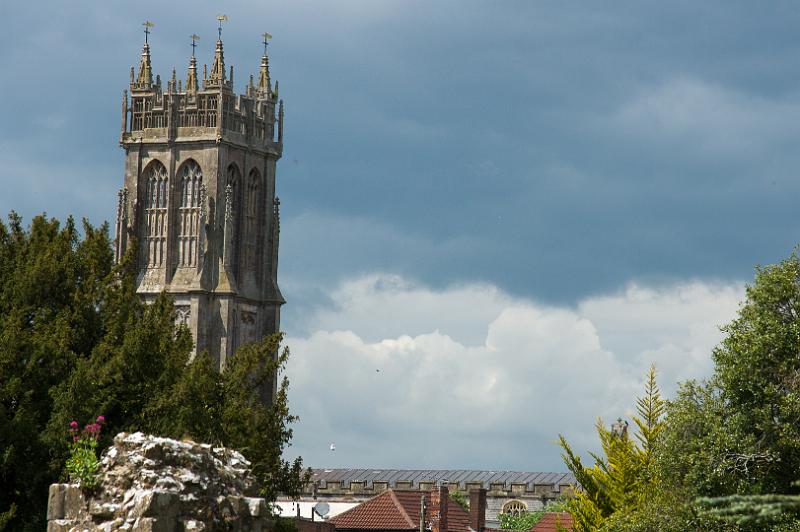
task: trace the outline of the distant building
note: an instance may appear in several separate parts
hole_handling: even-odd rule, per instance
[[[120,144],[125,153],[124,186],[119,192],[116,222],[115,251],[117,262],[133,247],[137,292],[148,303],[164,290],[174,297],[178,321],[190,328],[197,351],[208,350],[221,368],[237,347],[279,330],[280,309],[284,301],[277,283],[279,224],[279,202],[275,195],[276,163],[283,150],[283,106],[271,81],[265,45],[257,81],[251,76],[243,94],[234,93],[233,68],[226,72],[220,28],[210,72],[205,67],[200,79],[193,47],[185,82],[176,78],[175,70],[165,86],[152,72],[150,43],[145,42],[137,72],[131,67],[130,98],[126,90],[122,99]]]
[[[332,503],[357,503],[365,501],[388,490],[426,492],[444,484],[451,493],[458,491],[468,494],[475,489],[487,489],[485,516],[488,526],[499,527],[498,513],[515,513],[542,509],[546,504],[570,493],[577,480],[572,474],[560,473],[463,470],[405,470],[383,469],[313,469],[310,483],[305,488],[297,504],[312,504],[317,501]],[[283,506],[288,503],[279,501]]]

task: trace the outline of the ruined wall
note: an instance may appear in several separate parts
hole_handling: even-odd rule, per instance
[[[272,521],[265,499],[257,497],[256,484],[248,461],[237,451],[188,441],[179,441],[136,433],[121,433],[115,437],[113,445],[103,453],[99,488],[91,495],[84,494],[79,486],[70,484],[51,484],[48,503],[48,532],[87,531],[177,532],[190,531],[218,531],[259,532],[273,530]]]

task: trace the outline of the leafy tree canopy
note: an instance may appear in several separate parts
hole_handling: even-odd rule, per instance
[[[574,474],[580,486],[572,500],[567,503],[567,510],[572,514],[576,531],[598,531],[615,512],[632,512],[642,506],[653,494],[657,480],[652,464],[657,439],[664,426],[663,417],[666,405],[657,386],[655,367],[650,367],[645,386],[645,394],[637,402],[637,415],[632,417],[637,430],[635,438],[628,433],[628,426],[620,423],[611,430],[605,427],[601,419],[597,421],[597,430],[603,451],[603,456],[592,454],[595,462],[591,467],[584,466],[580,456],[575,454],[564,437],[560,435],[560,443],[564,452],[563,457],[567,466]]]
[[[761,500],[757,496],[798,494],[795,482],[800,474],[800,260],[794,254],[778,264],[757,268],[754,284],[749,287],[736,319],[722,329],[727,335],[713,353],[715,372],[707,382],[687,382],[682,385],[676,398],[668,406],[668,421],[658,458],[666,488],[681,493],[686,497],[732,497],[727,501],[749,514],[753,509],[749,504],[760,500],[773,509],[792,505],[773,505],[778,501],[773,496]],[[725,515],[713,501],[707,502],[717,515]],[[745,517],[739,524],[747,524],[751,520]]]
[[[290,441],[292,420],[286,401],[288,381],[284,378],[276,391],[274,404],[266,405],[260,400],[262,385],[271,386],[273,376],[284,368],[289,350],[280,350],[279,334],[241,348],[220,374],[208,354],[202,353],[191,359],[192,339],[187,329],[176,329],[172,300],[163,294],[151,305],[144,305],[135,294],[130,257],[115,267],[106,225],[96,228],[85,222],[80,233],[71,218],[64,223],[38,215],[26,229],[18,216],[12,212],[6,225],[0,222],[0,484],[0,529],[39,530],[46,528],[45,515],[48,485],[65,477],[66,430],[71,419],[84,422],[104,413],[110,438],[116,432],[137,430],[179,438],[183,437],[238,448],[253,464],[254,472],[262,482],[265,497],[273,501],[278,492],[297,494],[306,477],[300,459],[287,463],[281,454]]]

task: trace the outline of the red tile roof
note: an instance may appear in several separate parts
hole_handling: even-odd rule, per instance
[[[569,532],[573,532],[573,522],[569,513],[565,512],[549,512],[544,514],[544,515],[540,521],[526,532],[556,532],[559,530],[557,526],[558,525]],[[512,532],[507,529],[484,528],[484,532]]]
[[[574,530],[572,526],[573,522],[569,513],[565,512],[547,512],[542,518],[529,532],[557,532],[559,524],[564,529],[570,531]]]
[[[421,492],[417,490],[406,491],[390,489],[329,520],[338,529],[387,530],[419,530]],[[449,497],[448,510],[448,532],[469,532],[469,513]],[[427,508],[431,507],[429,491],[424,493]]]

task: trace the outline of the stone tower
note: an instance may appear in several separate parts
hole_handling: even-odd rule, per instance
[[[204,66],[202,81],[198,75],[193,42],[185,86],[176,77],[175,69],[164,89],[160,76],[152,77],[150,44],[145,40],[138,71],[131,68],[130,93],[123,91],[120,146],[125,150],[124,187],[119,191],[115,248],[117,262],[135,245],[136,289],[145,301],[151,301],[163,290],[174,296],[178,321],[187,325],[194,337],[196,352],[208,350],[221,369],[237,347],[279,330],[280,307],[285,302],[277,285],[279,226],[279,201],[275,194],[276,164],[282,153],[283,102],[277,103],[278,84],[271,85],[266,43],[257,81],[251,76],[244,95],[234,94],[233,66],[226,76],[221,29],[210,71]]]

